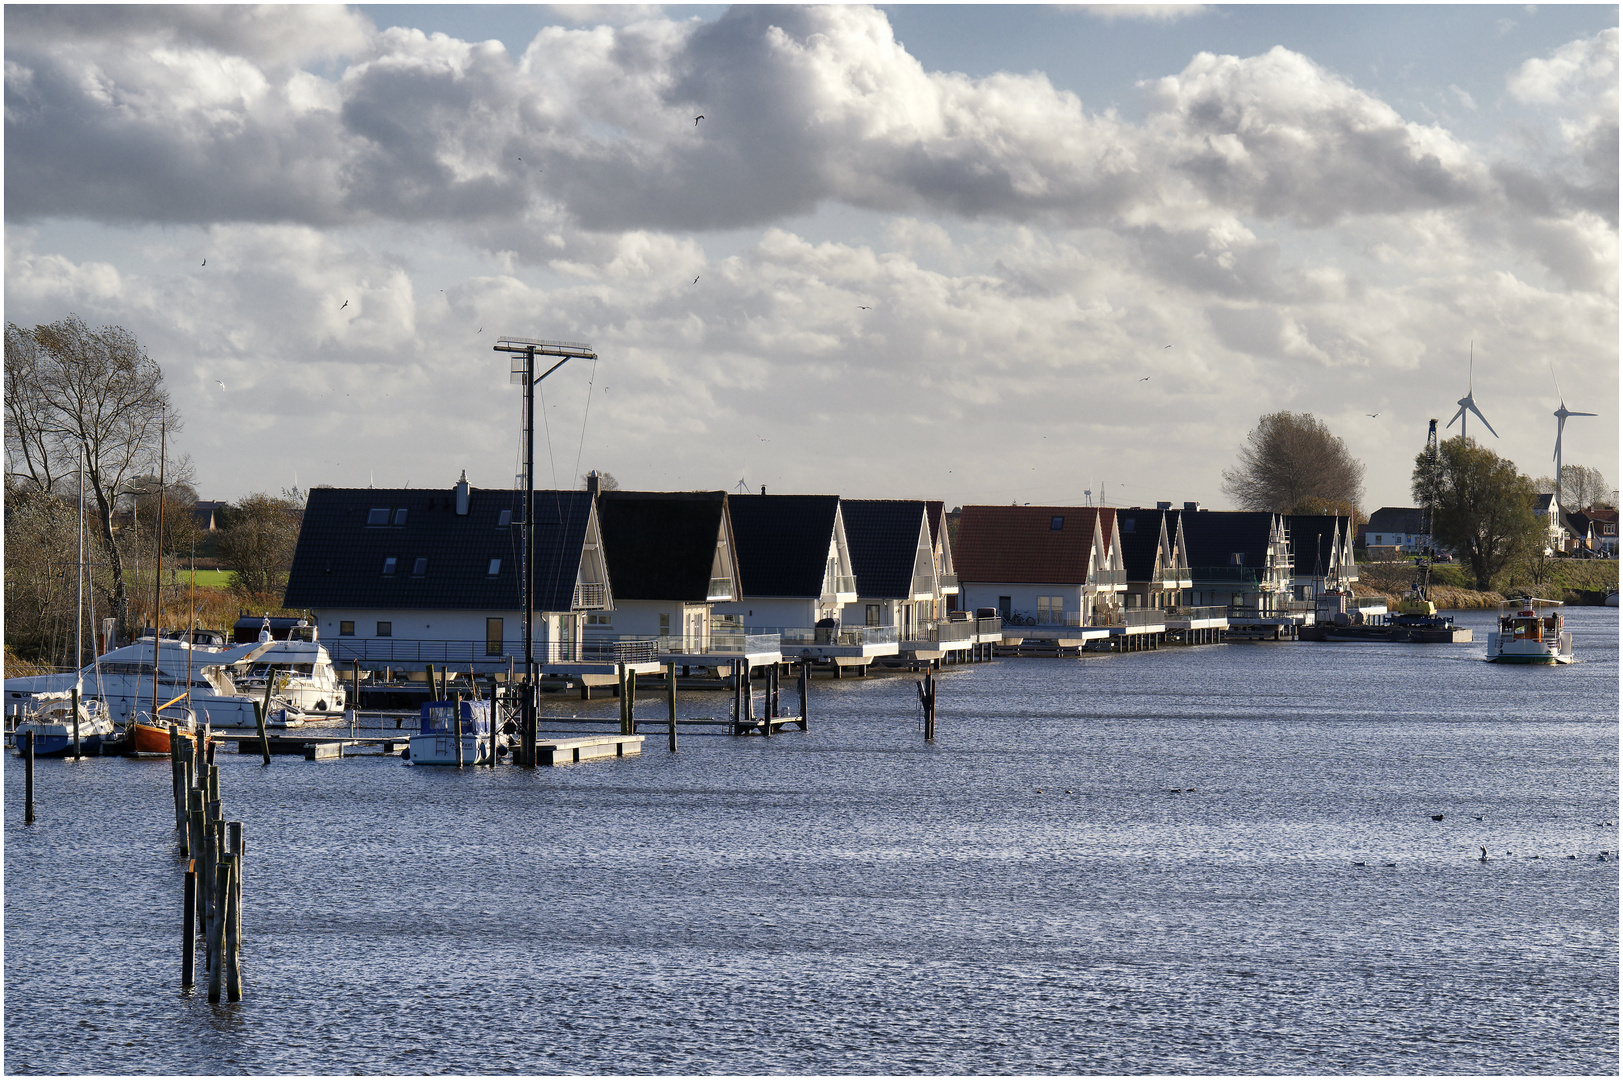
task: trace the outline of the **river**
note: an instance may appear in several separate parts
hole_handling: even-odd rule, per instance
[[[1579,664],[1537,670],[1481,663],[1490,615],[1463,612],[1477,645],[1235,644],[1066,660],[1016,659],[951,668],[940,673],[937,742],[925,744],[911,678],[813,681],[811,730],[768,739],[687,735],[674,756],[652,735],[643,757],[554,769],[426,769],[379,756],[320,762],[220,754],[225,816],[244,821],[248,839],[243,1002],[219,1006],[178,988],[181,885],[165,760],[38,763],[38,823],[23,826],[21,762],[5,759],[5,1068],[8,1073],[862,1073],[1477,1073],[1614,1075],[1618,1066],[1618,626],[1616,609],[1569,608]],[[685,715],[718,715],[726,695],[682,693]],[[550,704],[614,715],[615,702]]]

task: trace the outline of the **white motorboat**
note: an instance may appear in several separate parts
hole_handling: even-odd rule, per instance
[[[432,701],[422,706],[420,731],[410,737],[407,761],[414,765],[475,765],[488,763],[493,749],[491,737],[491,704],[488,700]],[[507,751],[505,736],[498,733],[493,751],[500,757]],[[461,717],[460,731],[461,753],[458,753],[458,711]]]
[[[1569,664],[1574,660],[1571,632],[1565,630],[1560,601],[1529,597],[1501,606],[1497,630],[1489,634],[1487,662],[1527,664]]]
[[[328,715],[342,714],[346,706],[346,691],[324,647],[319,644],[317,628],[303,621],[289,630],[286,640],[274,640],[268,618],[259,633],[259,641],[273,646],[251,662],[233,670],[232,680],[237,692],[261,699],[267,680],[274,680],[273,699],[293,716]]]

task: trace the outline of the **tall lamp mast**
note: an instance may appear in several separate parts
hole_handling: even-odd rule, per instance
[[[545,378],[571,359],[598,359],[588,344],[503,336],[493,347],[493,351],[510,353],[510,383],[523,383],[525,399],[525,414],[523,606],[523,627],[525,658],[525,681],[522,702],[520,765],[527,768],[535,766],[537,678],[533,639],[534,585],[534,436],[535,387]],[[537,356],[560,358],[540,375],[535,374]]]

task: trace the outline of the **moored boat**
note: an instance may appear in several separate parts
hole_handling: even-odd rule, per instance
[[[1568,664],[1574,660],[1571,633],[1565,630],[1560,601],[1528,597],[1501,606],[1497,630],[1489,634],[1487,662],[1530,664]]]
[[[194,711],[183,704],[173,702],[160,707],[155,718],[150,712],[133,713],[125,727],[124,753],[170,755],[170,725],[175,726],[186,742],[194,742],[197,725]]]
[[[491,750],[491,706],[488,700],[464,700],[429,702],[422,705],[420,730],[409,739],[408,761],[415,765],[473,765],[489,763]],[[495,751],[499,756],[506,751],[505,737],[498,733]],[[461,714],[461,758],[458,754],[457,712]]]
[[[34,734],[34,752],[36,757],[64,757],[73,755],[77,735],[79,752],[83,754],[101,754],[105,744],[111,746],[116,727],[97,699],[77,700],[78,722],[76,733],[74,722],[75,699],[71,690],[47,693],[36,696],[29,711],[17,725],[14,743],[18,753],[22,752],[23,736],[31,730]]]

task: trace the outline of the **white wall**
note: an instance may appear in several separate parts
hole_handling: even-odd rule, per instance
[[[1084,594],[1084,587],[1076,584],[1038,583],[986,583],[961,581],[961,606],[964,610],[972,612],[981,607],[999,608],[1001,596],[1010,596],[1012,612],[1035,616],[1038,596],[1062,596],[1065,613],[1079,613],[1080,619],[1092,618],[1094,597]]]
[[[818,618],[818,601],[810,598],[758,598],[717,604],[712,609],[714,615],[738,615],[746,629],[760,627],[814,627]]]

